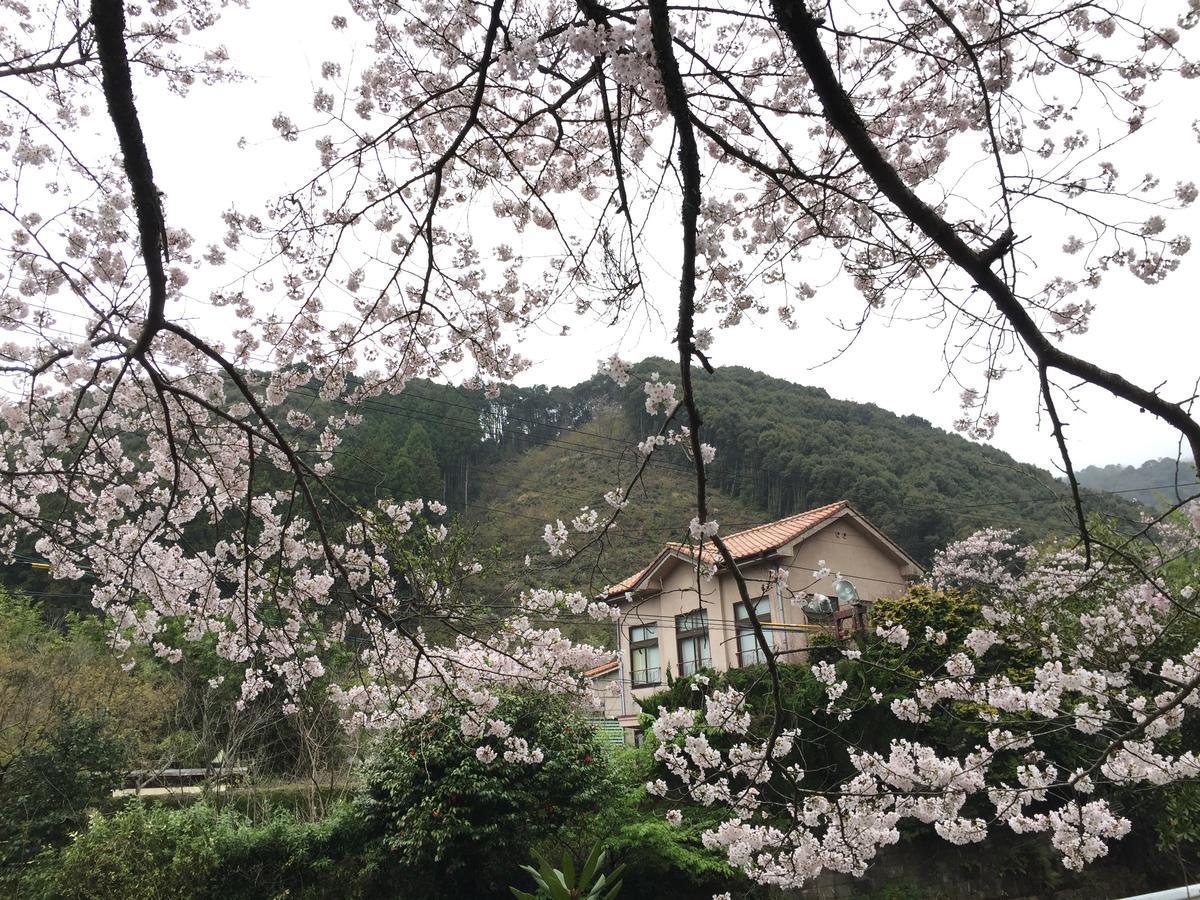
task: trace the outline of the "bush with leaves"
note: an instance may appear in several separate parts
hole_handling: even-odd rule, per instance
[[[514,737],[494,732],[479,745],[464,742],[457,715],[451,711],[417,722],[384,737],[365,769],[365,789],[356,806],[365,828],[379,850],[378,866],[402,872],[410,897],[473,896],[506,896],[519,860],[527,858],[532,848],[591,816],[608,801],[614,790],[611,762],[592,725],[571,705],[546,694],[510,694],[493,713],[496,720],[511,723]],[[523,746],[536,761],[521,760]]]
[[[978,676],[1028,685],[1045,661],[1037,640],[995,642],[984,649],[976,646],[984,629],[992,627],[974,590],[947,586],[939,590],[918,584],[901,597],[876,602],[867,632],[839,649],[825,642],[805,664],[778,664],[780,728],[795,731],[794,742],[805,763],[800,790],[819,794],[853,774],[849,751],[885,753],[895,740],[930,747],[938,754],[961,757],[986,740],[1001,712],[973,697],[948,698],[936,712],[926,713],[908,700],[919,685],[948,678],[946,661],[952,654],[972,653]],[[1154,795],[1139,788],[1105,784],[1116,811],[1150,827],[1126,836],[1112,848],[1109,866],[1137,871],[1156,855],[1153,842],[1194,864],[1199,831],[1190,809],[1196,795],[1186,780]],[[642,703],[649,727],[659,709],[703,711],[711,694],[730,687],[742,695],[754,729],[765,730],[775,714],[771,682],[763,665],[675,681]],[[1025,884],[1049,890],[1070,877],[1077,884],[1101,884],[1107,873],[1090,882],[1064,872],[1048,853],[1032,853],[1028,841],[1016,841],[1001,831],[981,845],[955,849],[953,862],[945,850],[938,850],[944,866],[995,868],[1023,864]],[[1069,771],[1093,758],[1096,739],[1081,730],[1050,723],[1038,737],[1038,754],[1013,753],[993,770],[1016,781],[1021,766],[1049,757]],[[1112,567],[1083,584],[1067,601],[1075,605],[1070,614],[1080,618],[1105,598],[1103,579],[1120,580],[1124,574]],[[1148,652],[1147,659],[1167,659],[1197,639],[1182,621]],[[705,725],[702,713],[693,728],[716,751],[725,752],[741,738]],[[1176,753],[1198,745],[1194,723],[1186,722],[1162,742]],[[898,830],[905,840],[934,835],[937,822],[904,821]],[[1163,567],[1164,579],[1177,578],[1182,590],[1194,576],[1196,560],[1180,556],[1177,573]],[[982,817],[992,814],[984,797],[970,797],[965,806],[966,814]],[[707,815],[706,809],[674,800],[672,805],[683,806],[683,822]],[[1145,670],[1131,669],[1127,684],[1141,689]],[[776,775],[761,790],[782,792],[786,786]],[[1017,712],[1004,719],[1010,727],[1033,717]],[[1171,862],[1159,856],[1151,868],[1161,874]],[[1068,632],[1058,627],[1045,632],[1066,640]],[[835,704],[824,688],[837,684]],[[781,815],[776,826],[786,830],[790,820]],[[665,766],[653,777],[672,778]],[[1035,551],[1054,554],[1055,544]]]
[[[344,805],[319,822],[304,822],[281,813],[258,825],[242,814],[199,804],[183,809],[170,809],[133,802],[111,816],[94,816],[87,830],[61,852],[43,854],[21,884],[21,896],[41,900],[154,900],[165,897],[187,900],[220,897],[224,900],[255,900],[266,897],[346,898],[372,896],[360,875],[359,836],[355,821]]]
[[[34,745],[25,749],[4,771],[0,784],[0,877],[9,876],[8,869],[29,859],[43,848],[65,842],[70,834],[83,828],[86,823],[89,809],[106,802],[121,781],[121,770],[126,758],[122,743],[108,731],[103,721],[65,706],[57,709],[54,717]]]
[[[654,778],[655,762],[647,746],[622,749],[614,757],[618,786],[607,807],[589,823],[592,833],[625,868],[622,900],[690,900],[695,897],[706,897],[736,888],[741,897],[757,896],[754,888],[729,867],[722,854],[706,849],[701,842],[701,834],[707,827],[716,827],[725,811],[720,809],[694,809],[680,825],[668,820],[669,804],[647,792],[646,782]]]
[[[26,597],[0,588],[0,867],[9,870],[49,845],[59,844],[85,824],[88,809],[106,801],[128,764],[152,752],[164,734],[174,693],[171,684],[152,669],[141,666],[126,672],[107,646],[101,622],[70,616],[57,628],[45,623],[40,606]],[[0,877],[12,877],[10,871],[0,871]]]

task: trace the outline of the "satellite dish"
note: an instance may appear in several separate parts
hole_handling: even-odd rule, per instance
[[[842,578],[838,578],[832,586],[838,597],[841,602],[847,604],[857,603],[860,599],[856,588],[848,579]]]
[[[814,593],[810,599],[801,606],[802,610],[808,618],[813,619],[830,618],[838,607],[838,600],[819,593]]]

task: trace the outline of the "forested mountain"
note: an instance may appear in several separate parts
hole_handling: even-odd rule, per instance
[[[922,561],[950,540],[987,525],[1023,528],[1031,537],[1072,528],[1073,518],[1064,486],[1051,473],[935,427],[917,416],[901,417],[873,405],[832,399],[824,390],[797,385],[737,366],[697,376],[697,390],[709,440],[718,450],[711,472],[714,505],[728,530],[844,498],[849,499]],[[650,358],[635,366],[624,388],[599,375],[573,387],[506,388],[493,400],[480,393],[418,381],[397,397],[369,401],[362,425],[348,434],[339,460],[344,486],[365,503],[382,494],[438,496],[467,520],[483,542],[501,547],[511,557],[545,558],[541,526],[557,517],[567,520],[582,506],[603,507],[602,493],[626,482],[639,461],[635,445],[662,423],[645,412],[642,385],[653,371],[672,372],[670,361]],[[677,538],[693,513],[693,487],[686,459],[678,449],[659,453],[641,494],[635,493],[614,545],[607,548],[589,582],[620,576],[664,541]],[[1089,496],[1088,508],[1132,517],[1133,505],[1116,497]],[[430,447],[439,471],[432,474]]]
[[[596,591],[642,568],[666,541],[687,540],[687,524],[695,513],[695,482],[681,455],[649,466],[603,546],[590,548],[565,568],[549,557],[542,535],[545,522],[568,521],[585,506],[611,513],[600,495],[619,485],[627,485],[640,460],[633,449],[642,435],[635,435],[625,414],[616,405],[600,407],[587,422],[553,440],[485,467],[479,480],[480,489],[464,518],[478,545],[509,548],[517,561],[528,552],[532,566],[517,572],[518,583],[529,586],[549,583]],[[709,491],[710,516],[727,532],[766,521],[772,517],[761,507],[716,488]],[[568,543],[568,552],[583,551],[586,537],[576,535]]]
[[[1078,471],[1077,476],[1081,484],[1095,491],[1116,492],[1154,509],[1163,509],[1196,492],[1197,475],[1195,465],[1189,460],[1177,460],[1171,456],[1145,461],[1137,466],[1108,465],[1104,466],[1089,466]]]
[[[566,522],[586,505],[606,512],[603,492],[626,485],[641,461],[635,445],[661,425],[661,417],[646,414],[642,384],[656,370],[669,377],[673,363],[650,358],[636,365],[624,388],[599,375],[572,387],[504,387],[494,399],[478,391],[415,380],[399,395],[374,398],[361,405],[362,423],[345,431],[332,484],[358,506],[372,506],[378,499],[420,497],[442,500],[460,518],[479,547],[497,549],[497,577],[511,584],[558,583],[598,589],[640,567],[663,542],[682,538],[694,510],[694,484],[688,462],[679,447],[659,451],[609,542],[589,551],[567,569],[548,568],[542,526],[561,517]],[[915,416],[901,417],[873,405],[836,400],[820,389],[805,387],[739,367],[724,367],[695,379],[707,440],[718,450],[710,475],[712,513],[726,533],[840,499],[849,499],[918,559],[927,562],[935,549],[982,526],[1019,527],[1032,537],[1070,530],[1074,521],[1065,486],[1048,472],[942,430]],[[315,418],[346,412],[319,399],[316,388],[302,388],[291,395],[291,405]],[[63,593],[26,566],[7,569],[5,580],[13,587]],[[1132,518],[1137,508],[1124,499],[1096,494],[1088,498],[1088,508]],[[75,605],[67,591],[63,605]]]
[[[1048,471],[1018,462],[1000,451],[939,429],[917,416],[901,417],[873,405],[832,399],[824,390],[800,386],[740,367],[723,367],[711,375],[697,374],[697,394],[707,429],[705,439],[718,449],[710,474],[715,506],[726,510],[722,530],[766,521],[844,498],[850,500],[922,562],[949,541],[988,525],[1021,528],[1032,537],[1069,532],[1075,520],[1065,487]],[[522,546],[540,545],[540,525],[559,510],[598,501],[601,492],[620,483],[615,475],[632,472],[634,443],[655,430],[662,420],[645,413],[642,384],[652,371],[671,372],[670,361],[650,359],[635,366],[629,383],[622,389],[600,375],[571,389],[574,414],[604,423],[604,438],[566,431],[528,458],[500,461],[487,467],[482,497],[498,516],[507,517],[506,532]],[[649,505],[657,508],[636,524],[647,532],[635,541],[631,525],[601,571],[614,576],[628,574],[632,563],[642,564],[664,540],[676,539],[693,513],[694,486],[681,453],[677,451],[657,465]],[[1087,498],[1086,508],[1131,519],[1136,511],[1130,502],[1097,494]],[[531,528],[511,516],[535,512]],[[596,431],[595,424],[579,425],[586,431]],[[627,556],[626,541],[637,548]]]

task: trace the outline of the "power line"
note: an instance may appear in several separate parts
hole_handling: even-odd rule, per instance
[[[923,511],[957,513],[994,507],[1044,503],[1065,503],[1070,501],[1070,494],[1065,492],[1059,496],[989,501],[955,507],[915,504],[893,504],[890,508]],[[586,445],[553,438],[542,441],[530,435],[510,434],[510,439],[522,441],[538,446],[553,446],[611,461],[623,461],[623,457]],[[374,399],[362,401],[356,405],[398,412],[414,419],[432,424],[438,419],[448,423],[448,427],[464,430],[475,430],[446,417],[435,417]],[[542,427],[575,432],[608,439],[632,450],[636,449],[636,445],[619,439],[552,423],[522,420]],[[1116,495],[1151,490],[1161,490],[1200,485],[1200,481],[1173,485],[1164,485],[1097,492],[1091,496],[1099,498],[1106,494]],[[658,468],[693,474],[695,470],[688,466],[652,458],[652,465]],[[735,484],[749,477],[733,475],[728,479]],[[531,492],[550,494],[557,493],[525,487]],[[345,401],[338,401],[352,408],[356,406]],[[1044,488],[1051,489],[1052,485],[1042,484]],[[1057,483],[1053,487],[1067,488]]]
[[[1053,502],[1059,502],[1059,498],[1031,498],[1027,500],[998,501],[955,507],[918,507],[918,508],[955,514],[967,512],[1000,504]],[[684,530],[682,526],[652,526],[624,527],[618,526],[609,532],[615,535],[660,533],[671,534],[681,534]],[[518,512],[514,510],[501,509],[481,504],[475,504],[474,508],[497,514],[505,518],[518,517],[542,524],[546,524],[545,518]],[[778,519],[763,522],[752,520],[727,522],[726,527],[744,527],[748,529],[770,524]],[[371,487],[375,486],[373,483],[334,474],[328,476],[335,480]],[[1129,489],[1125,492],[1176,487],[1175,485],[1165,485],[1154,488]],[[1192,482],[1178,487],[1193,486],[1200,486],[1200,482]],[[46,563],[39,561],[27,560],[39,566]],[[483,524],[495,524],[495,522],[484,522]]]
[[[332,401],[351,409],[364,407],[386,410],[413,420],[477,434],[477,429],[449,417],[426,411],[413,410],[372,397],[354,404],[341,398]],[[1060,496],[991,501],[956,507],[915,504],[893,504],[890,508],[956,514],[990,507],[1048,503],[1067,503],[1071,497],[1065,493]],[[586,444],[554,438],[540,440],[531,435],[511,432],[503,436],[509,440],[525,442],[534,446],[553,446],[612,462],[624,462],[624,456],[620,451],[612,452]],[[505,419],[555,431],[564,431],[612,442],[625,450],[636,451],[636,444],[620,438],[559,423],[546,422],[506,413]],[[1114,495],[1152,490],[1167,490],[1196,485],[1200,482],[1185,483],[1096,492],[1093,496]],[[695,471],[689,466],[653,458],[650,463],[656,468],[691,474]],[[470,404],[458,404],[439,398],[430,402],[483,414],[479,408]],[[724,476],[724,480],[733,485],[744,484],[751,476],[735,474]],[[525,490],[546,495],[564,496],[561,492],[545,491],[517,484]],[[315,400],[321,400],[318,394],[296,389],[291,392]],[[379,484],[343,479],[377,489]],[[1066,487],[1055,483],[1040,485],[1048,489]],[[518,483],[494,479],[507,484]],[[506,517],[514,513],[502,512]],[[1027,524],[1016,520],[1017,525]]]
[[[560,626],[565,625],[592,626],[608,631],[615,622],[588,618],[572,618],[573,614],[558,616],[537,615],[523,612],[514,607],[486,607],[494,611],[511,612],[534,623],[545,625]],[[40,591],[18,590],[23,596],[81,600],[89,599],[90,594],[75,594]],[[660,613],[656,614],[639,615],[636,620],[636,624],[647,624],[651,623],[673,625],[678,615]],[[750,627],[748,620],[709,617],[706,622],[710,625],[732,626],[743,629]],[[763,626],[779,628],[791,626],[796,623],[786,623],[763,621]],[[497,621],[480,616],[478,620],[482,625]],[[280,621],[270,622],[263,618],[268,624],[277,627],[283,626]],[[429,616],[430,621],[438,621],[438,616]],[[463,616],[464,620],[471,617]]]

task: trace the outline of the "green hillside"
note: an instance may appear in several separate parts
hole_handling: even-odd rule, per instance
[[[599,375],[572,387],[505,387],[492,399],[478,391],[414,380],[401,394],[370,399],[358,408],[363,422],[345,433],[331,484],[358,506],[372,506],[378,499],[420,497],[442,500],[466,525],[480,550],[492,549],[497,587],[540,583],[598,589],[639,569],[665,541],[681,539],[694,512],[694,476],[680,447],[659,452],[612,537],[568,564],[548,556],[541,532],[546,522],[571,519],[584,505],[605,512],[604,492],[627,484],[640,461],[636,443],[659,428],[662,419],[645,413],[642,385],[653,370],[670,379],[673,363],[653,358],[633,366],[633,376],[624,388]],[[710,472],[710,513],[727,532],[847,498],[923,563],[942,545],[983,526],[1017,527],[1031,537],[1070,532],[1075,522],[1065,486],[1048,472],[942,430],[915,416],[901,417],[873,405],[836,400],[820,389],[799,386],[739,366],[696,375],[705,440],[718,450]],[[26,564],[4,571],[4,582],[43,594],[65,607],[87,607],[83,585],[53,585]],[[319,399],[315,386],[294,391],[289,404],[319,419],[346,409]],[[1087,508],[1133,520],[1139,508],[1123,498],[1092,494]],[[330,505],[328,522],[333,525],[341,513]],[[262,475],[264,488],[278,476]],[[196,534],[201,545],[213,536]]]
[[[849,499],[920,560],[926,560],[946,542],[984,526],[1018,527],[1033,537],[1072,529],[1074,518],[1066,488],[1050,472],[1015,460],[1001,451],[945,431],[916,416],[898,416],[877,406],[833,399],[822,389],[801,386],[740,367],[723,367],[711,375],[697,373],[697,395],[705,426],[705,439],[717,448],[712,484],[773,518],[841,499]],[[648,434],[657,423],[643,409],[642,381],[651,370],[671,371],[666,360],[647,360],[635,367],[635,375],[623,390],[598,377],[575,388],[576,393],[620,402],[635,434]],[[1131,503],[1115,497],[1091,495],[1086,508],[1132,519],[1137,512]]]
[[[1178,461],[1174,458],[1165,457],[1144,462],[1137,466],[1108,465],[1104,466],[1090,466],[1080,470],[1077,475],[1081,484],[1095,491],[1118,492],[1130,500],[1135,500],[1153,509],[1164,509],[1197,492],[1197,476],[1194,464],[1186,460]]]
[[[680,458],[663,460],[649,467],[609,537],[564,567],[548,555],[543,536],[544,524],[561,519],[567,522],[585,506],[610,514],[603,492],[628,483],[640,460],[634,449],[638,439],[620,409],[603,406],[584,424],[555,441],[500,460],[480,470],[480,491],[467,510],[465,519],[479,545],[507,548],[517,560],[529,553],[532,565],[520,581],[527,585],[552,583],[597,591],[643,567],[664,542],[687,539],[687,524],[695,513],[695,482]],[[717,489],[709,493],[710,514],[728,531],[767,521],[771,516],[760,507]],[[573,536],[567,550],[583,550],[587,536]]]
[[[916,416],[901,417],[875,406],[833,399],[823,390],[800,386],[740,367],[727,367],[696,377],[706,439],[719,451],[710,472],[710,501],[725,532],[845,498],[850,500],[924,563],[945,543],[985,526],[1017,527],[1030,537],[1072,532],[1075,520],[1066,487],[1051,473],[936,427]],[[542,537],[543,524],[558,518],[568,519],[584,505],[603,508],[601,493],[626,482],[637,460],[633,446],[662,423],[645,412],[642,383],[656,369],[668,378],[671,362],[651,359],[637,365],[624,389],[599,376],[558,394],[560,429],[533,447],[504,454],[480,466],[468,517],[481,543],[507,548],[512,556],[530,555],[535,563],[550,563]],[[612,542],[581,557],[566,571],[538,572],[535,578],[600,588],[638,569],[666,540],[678,540],[694,512],[694,480],[679,449],[657,454],[640,493],[636,493]],[[1137,507],[1121,498],[1095,494],[1087,496],[1085,508],[1134,521]]]

